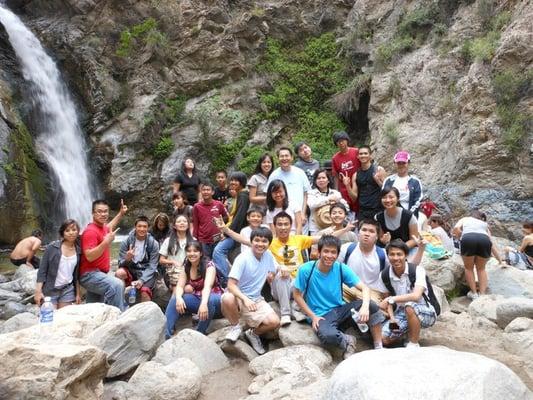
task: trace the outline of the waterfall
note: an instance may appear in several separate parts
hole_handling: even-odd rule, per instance
[[[79,124],[75,107],[54,61],[46,53],[38,39],[23,23],[17,16],[0,3],[0,22],[4,27],[21,66],[23,77],[29,83],[30,89],[32,106],[39,111],[40,117],[37,126],[35,149],[47,163],[50,169],[56,176],[59,183],[63,201],[62,208],[63,214],[68,218],[75,218],[83,228],[91,217],[91,201],[94,197],[87,162],[87,152],[88,148]]]

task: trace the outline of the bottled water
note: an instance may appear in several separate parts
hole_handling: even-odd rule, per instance
[[[368,325],[366,323],[360,322],[359,315],[359,313],[353,308],[352,307],[351,312],[352,318],[357,325],[359,330],[363,333],[367,332],[369,329]]]
[[[128,302],[130,305],[134,305],[136,301],[136,288],[132,286],[128,292]]]
[[[39,324],[41,333],[49,333],[53,326],[54,308],[50,297],[44,297],[44,303],[41,305],[39,315]]]

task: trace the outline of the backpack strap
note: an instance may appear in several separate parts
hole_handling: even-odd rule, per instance
[[[417,266],[411,263],[408,263],[409,274],[409,278],[411,289],[412,290],[413,290],[415,285],[416,279],[416,270]],[[431,304],[430,300],[424,291],[422,295],[427,305]],[[426,284],[429,289],[429,283],[427,275],[426,276]]]
[[[386,266],[381,272],[381,278],[383,282],[389,293],[390,294],[394,296],[396,294],[394,289],[391,284],[390,277],[389,272],[390,274],[390,266]]]
[[[383,271],[386,265],[386,259],[385,250],[382,248],[376,245],[375,248],[379,259],[380,267],[380,271]]]
[[[347,264],[348,262],[348,260],[351,255],[356,247],[357,244],[352,242],[348,247],[346,251],[346,253],[344,259],[344,264]]]
[[[311,277],[315,268],[316,268],[317,260],[315,260],[311,268],[311,270],[308,276],[306,281],[306,285],[303,294],[302,298],[303,296],[305,299],[305,296],[307,292]]]

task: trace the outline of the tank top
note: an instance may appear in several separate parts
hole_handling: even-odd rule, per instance
[[[380,198],[381,187],[374,181],[374,175],[376,171],[376,166],[374,162],[367,170],[359,169],[356,176],[356,182],[358,190],[358,197],[360,208],[365,209],[371,209],[382,208]]]
[[[410,241],[409,231],[409,223],[411,219],[413,214],[409,211],[401,208],[400,226],[395,230],[391,230],[386,226],[384,211],[376,214],[375,218],[379,223],[384,234],[385,233],[389,232],[391,236],[391,241],[395,239],[400,239],[405,242]]]
[[[201,296],[204,286],[204,278],[200,276],[196,279],[189,279],[187,283],[188,284],[192,286],[193,290],[193,294],[197,296]],[[215,275],[215,281],[211,290],[211,293],[221,294],[222,292],[218,280],[218,279]],[[211,267],[215,268],[213,263],[209,262],[206,267],[206,271],[208,269],[207,268]]]
[[[469,233],[477,233],[481,234],[488,235],[488,226],[486,222],[472,217],[465,217],[463,221],[462,232],[462,236]]]
[[[524,248],[524,252],[527,256],[532,257],[533,257],[533,245],[529,245]]]

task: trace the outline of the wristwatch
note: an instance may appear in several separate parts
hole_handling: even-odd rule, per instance
[[[388,297],[387,302],[389,303],[387,304],[394,305],[395,303],[395,301],[393,297]]]

